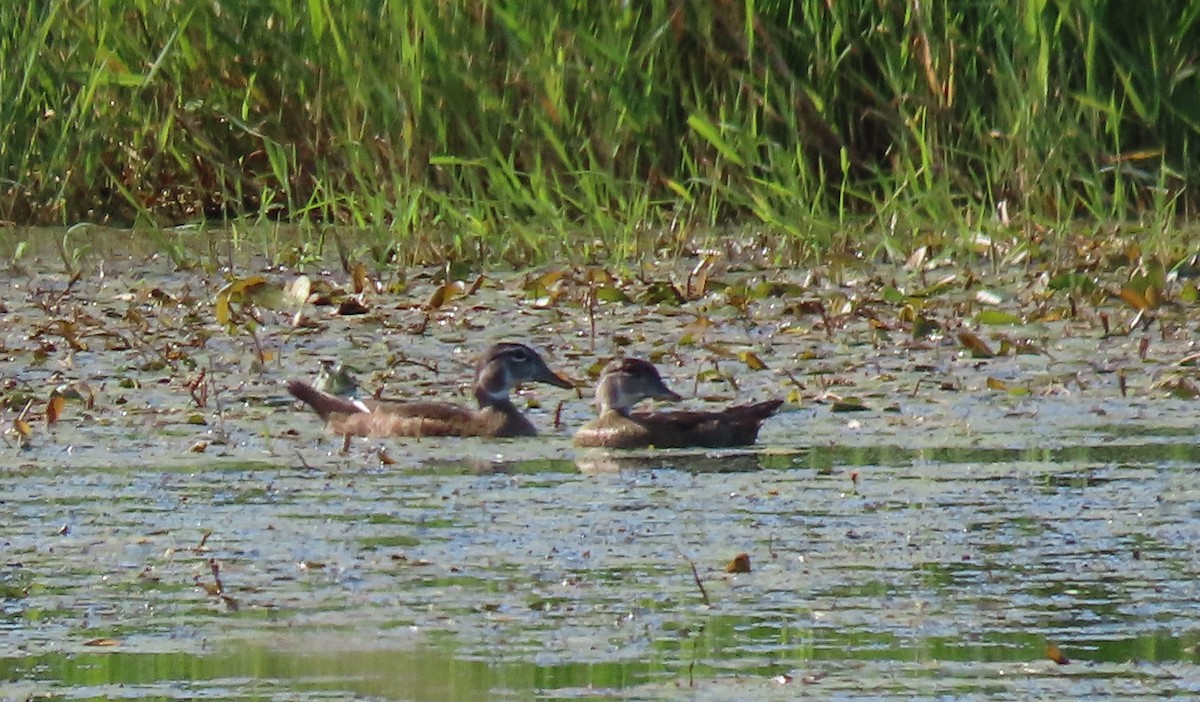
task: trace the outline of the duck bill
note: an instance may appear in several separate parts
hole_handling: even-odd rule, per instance
[[[545,383],[566,389],[573,389],[577,386],[572,380],[561,374],[546,367],[544,374],[537,379]]]
[[[680,395],[663,386],[653,397],[653,399],[664,401],[678,402],[684,399]]]

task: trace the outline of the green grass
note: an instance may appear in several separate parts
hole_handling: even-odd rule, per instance
[[[900,253],[929,230],[984,227],[999,200],[1008,202],[1014,236],[1066,231],[1082,222],[1132,222],[1164,241],[1196,213],[1200,117],[1200,10],[1187,4],[1049,0],[904,3],[857,0],[602,3],[440,2],[255,0],[235,6],[206,0],[103,2],[79,0],[18,0],[0,5],[0,218],[20,224],[105,223],[158,226],[197,221],[227,227],[287,221],[308,227],[315,242],[329,224],[364,228],[366,239],[414,260],[456,258],[530,262],[551,259],[587,260],[683,251],[736,231],[763,232],[782,251],[806,257],[871,238]]]

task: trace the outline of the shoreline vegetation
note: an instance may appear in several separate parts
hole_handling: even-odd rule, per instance
[[[850,0],[558,3],[406,1],[292,2],[18,0],[0,5],[4,69],[0,79],[0,220],[17,227],[90,223],[122,227],[297,225],[317,242],[326,226],[361,228],[412,260],[483,259],[519,264],[689,250],[730,232],[763,242],[791,261],[874,245],[899,256],[931,241],[971,245],[996,228],[1009,238],[1057,242],[1119,230],[1183,252],[1200,203],[1200,10],[1187,3],[1057,2],[981,3]]]

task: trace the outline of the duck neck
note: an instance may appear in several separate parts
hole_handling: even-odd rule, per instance
[[[612,376],[603,378],[597,386],[595,396],[595,402],[601,415],[612,412],[625,417],[630,416],[631,408],[621,390],[619,384]]]
[[[477,401],[481,409],[492,408],[504,411],[516,411],[509,395],[510,385],[507,370],[498,364],[490,364],[480,370],[475,379],[474,392]]]

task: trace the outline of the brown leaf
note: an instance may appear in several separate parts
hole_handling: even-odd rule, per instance
[[[978,358],[991,358],[996,355],[989,346],[977,335],[970,331],[964,330],[959,332],[958,337],[961,345],[970,352],[973,357]]]
[[[1064,655],[1063,655],[1058,646],[1052,643],[1046,644],[1046,656],[1059,665],[1065,665],[1070,663],[1070,660]]]
[[[1129,287],[1124,287],[1118,292],[1117,296],[1136,310],[1143,311],[1151,308],[1150,302],[1139,292]]]
[[[84,642],[83,646],[100,647],[112,647],[120,644],[119,640],[108,638],[95,638]]]
[[[354,266],[352,272],[352,285],[355,294],[361,294],[367,289],[369,282],[366,271],[365,265],[361,262],[357,262]]]
[[[214,315],[219,325],[228,325],[232,318],[229,295],[218,292],[215,303]]]
[[[60,417],[66,402],[65,398],[61,395],[53,392],[49,400],[45,412],[45,416],[47,425],[52,425],[56,423]]]
[[[221,594],[221,589],[216,583],[207,583],[200,580],[197,575],[194,579],[195,585],[203,589],[209,596],[216,597]]]
[[[436,310],[463,294],[463,283],[456,281],[437,286],[426,303],[426,308],[430,310]]]
[[[349,297],[342,300],[338,306],[338,314],[342,316],[350,316],[366,314],[370,310],[358,297]]]
[[[709,253],[693,268],[688,277],[686,284],[686,294],[691,299],[696,299],[704,296],[707,292],[708,278],[710,273],[718,259],[718,255],[714,253]]]
[[[246,291],[258,285],[262,285],[267,281],[264,277],[255,275],[239,279],[235,278],[229,282],[216,293],[215,304],[215,316],[218,323],[225,326],[230,323],[232,319],[231,302],[236,301],[241,301]]]
[[[524,290],[529,293],[537,295],[544,295],[557,283],[565,277],[566,270],[552,270],[541,275],[527,280],[524,285]]]
[[[750,559],[747,553],[738,553],[731,561],[726,564],[726,573],[747,573],[751,572]]]
[[[1163,303],[1162,295],[1157,286],[1152,284],[1147,286],[1144,292],[1144,297],[1151,308],[1157,308]]]

